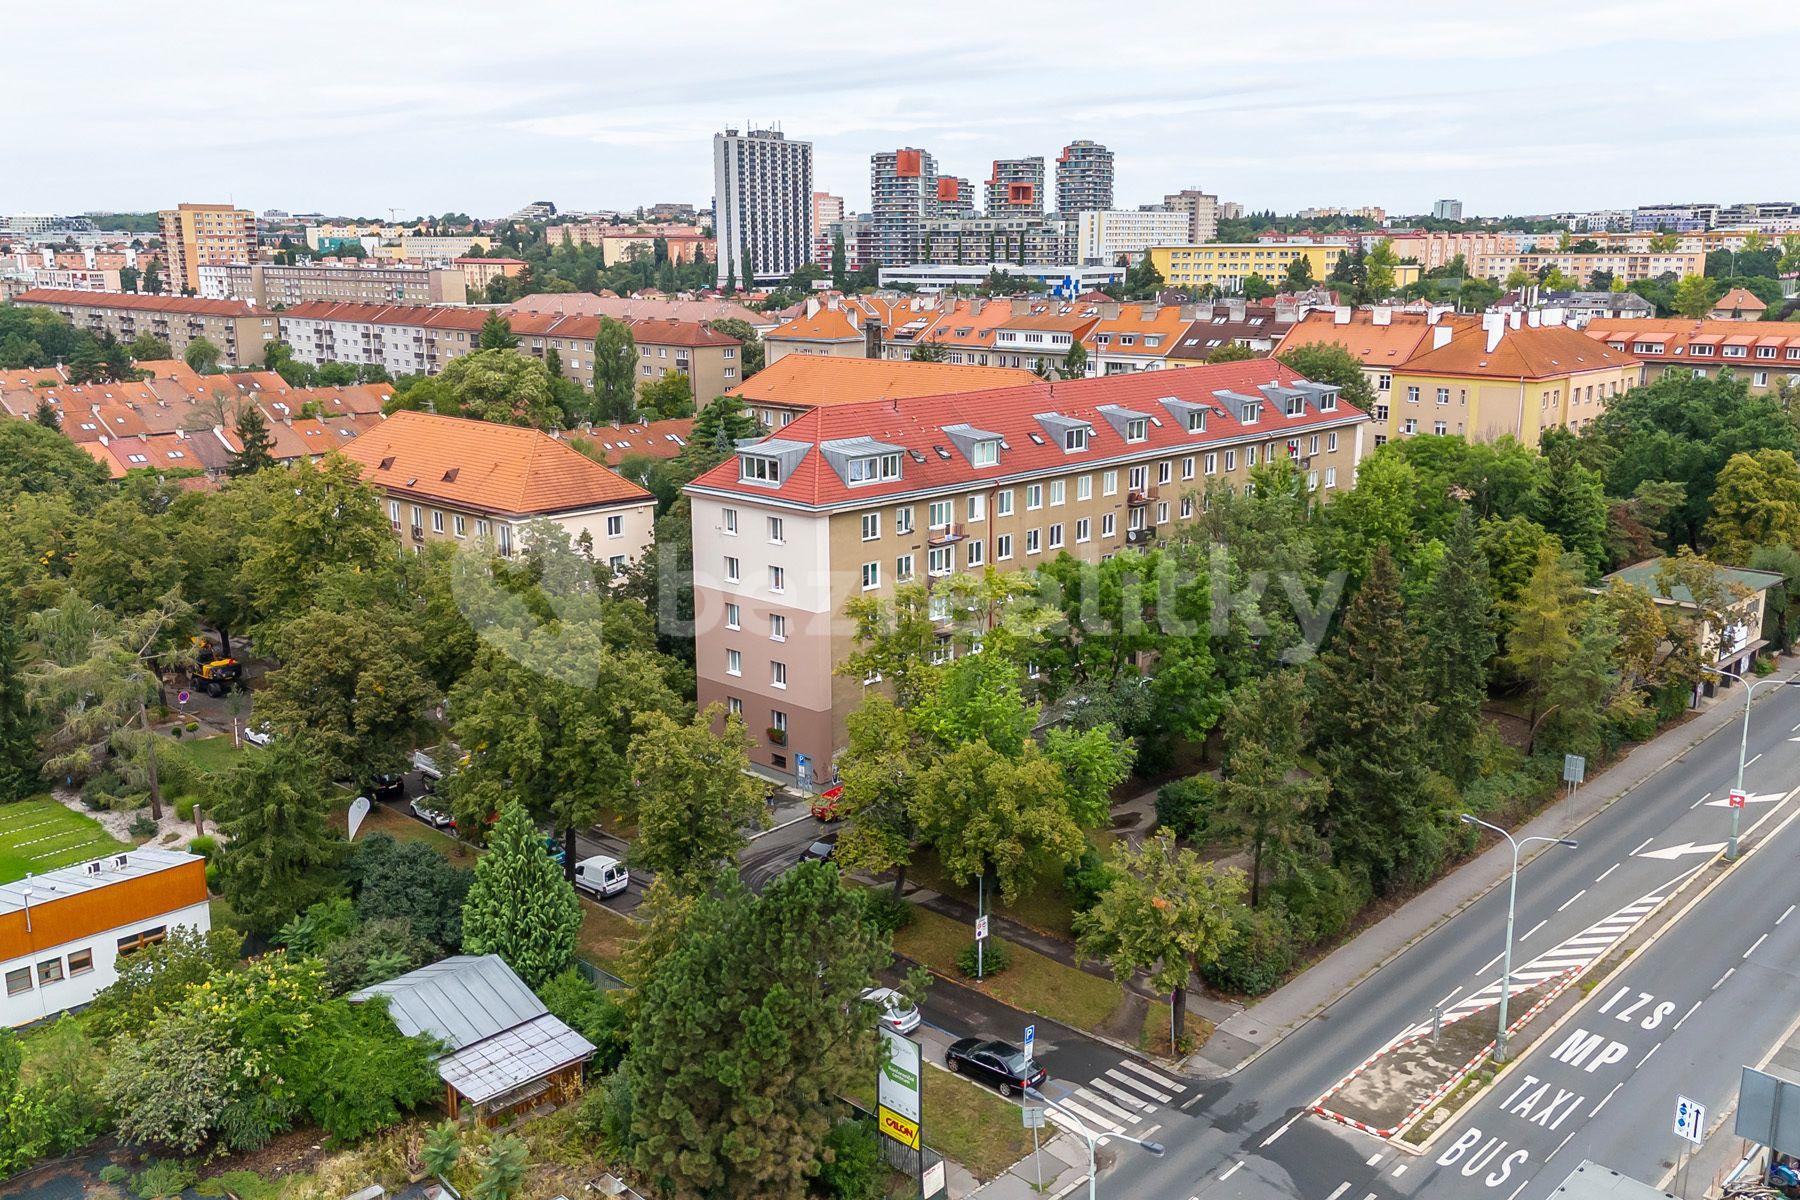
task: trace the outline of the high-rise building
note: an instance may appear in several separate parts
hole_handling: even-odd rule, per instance
[[[990,177],[986,185],[986,213],[989,217],[1036,216],[1044,211],[1046,165],[1042,155],[1025,158],[993,161]]]
[[[196,204],[184,203],[173,209],[159,212],[160,230],[169,267],[171,286],[195,294],[200,290],[200,266],[251,262],[258,242],[255,213],[226,204]]]
[[[1151,248],[1185,242],[1191,227],[1191,219],[1188,213],[1162,208],[1143,208],[1136,210],[1092,210],[1081,213],[1076,219],[1078,238],[1078,261],[1085,263],[1117,264],[1135,259]]]
[[[1433,217],[1439,220],[1458,221],[1462,219],[1463,206],[1461,200],[1451,199],[1442,199],[1435,202],[1433,209]]]
[[[896,150],[879,152],[871,157],[871,207],[876,237],[876,254],[879,264],[889,266],[914,264],[925,260],[923,223],[938,214],[936,159],[928,152],[917,148],[904,147]]]
[[[937,183],[937,215],[944,218],[966,219],[976,216],[974,192],[969,180],[961,177],[939,176]]]
[[[1179,192],[1165,195],[1163,207],[1173,211],[1187,213],[1189,220],[1187,239],[1190,244],[1202,244],[1213,240],[1217,235],[1221,207],[1217,196],[1203,192],[1195,188],[1188,188]]]
[[[715,232],[718,244],[717,278],[721,286],[730,279],[748,285],[760,281],[777,282],[791,275],[813,259],[813,148],[811,142],[789,141],[780,131],[751,129],[743,133],[730,128],[713,137],[715,177]]]
[[[1091,140],[1079,139],[1066,146],[1057,160],[1056,184],[1058,210],[1066,216],[1073,216],[1081,212],[1112,209],[1114,192],[1114,155],[1109,149]]]
[[[826,192],[815,191],[812,195],[812,226],[814,242],[813,262],[829,268],[831,262],[833,242],[830,230],[832,225],[843,220],[845,215],[845,205],[842,197]]]

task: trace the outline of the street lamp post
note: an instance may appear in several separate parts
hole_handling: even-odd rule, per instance
[[[1705,668],[1709,673],[1736,680],[1745,687],[1745,704],[1740,739],[1740,753],[1738,761],[1734,793],[1743,794],[1749,723],[1751,705],[1756,689],[1762,686],[1800,686],[1800,680],[1788,678],[1776,679],[1748,680],[1739,673],[1717,668]],[[1731,813],[1731,828],[1726,855],[1726,861],[1734,861],[1738,855],[1739,832],[1741,808],[1734,804],[1729,806]]]
[[[1096,1200],[1097,1195],[1096,1164],[1096,1151],[1099,1144],[1108,1141],[1122,1141],[1139,1146],[1154,1157],[1162,1157],[1166,1148],[1160,1143],[1152,1140],[1136,1138],[1122,1133],[1105,1132],[1096,1134],[1089,1130],[1080,1120],[1035,1089],[1025,1089],[1025,1096],[1042,1102],[1048,1108],[1055,1110],[1086,1142],[1088,1153],[1088,1200]]]
[[[1532,842],[1555,843],[1572,849],[1578,846],[1577,840],[1533,835],[1518,839],[1506,830],[1464,812],[1460,818],[1463,823],[1483,827],[1499,834],[1509,842],[1512,854],[1505,938],[1503,975],[1494,1058],[1495,1063],[1505,1063],[1508,1039],[1508,1015],[1514,927],[1515,923],[1517,879],[1520,849]]]

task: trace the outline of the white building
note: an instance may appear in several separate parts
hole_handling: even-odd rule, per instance
[[[1434,219],[1450,221],[1462,221],[1463,207],[1462,201],[1455,199],[1441,199],[1436,201],[1433,207],[1433,215]]]
[[[979,286],[995,271],[1039,281],[1060,295],[1072,296],[1118,283],[1124,278],[1125,268],[1105,265],[1027,266],[1014,263],[960,264],[928,264],[923,263],[880,268],[879,283],[882,287],[909,285],[926,294],[961,286]]]
[[[1184,244],[1190,235],[1193,219],[1191,213],[1161,208],[1134,210],[1101,210],[1080,212],[1077,241],[1078,255],[1082,262],[1111,265],[1137,257],[1153,246]]]
[[[742,285],[758,281],[779,282],[810,262],[814,251],[813,200],[813,148],[811,142],[789,141],[780,131],[751,129],[744,133],[729,128],[713,137],[715,230],[718,249],[716,278],[721,286],[731,279]],[[748,278],[744,256],[747,247],[751,258]]]
[[[0,1024],[14,1028],[84,1005],[117,979],[120,961],[145,946],[163,941],[172,929],[210,930],[210,913],[203,858],[187,852],[148,846],[0,885],[0,977],[5,987],[0,1002]]]

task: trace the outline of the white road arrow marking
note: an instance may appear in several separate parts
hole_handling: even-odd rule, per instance
[[[1642,851],[1636,856],[1665,860],[1675,860],[1691,854],[1715,854],[1725,848],[1725,843],[1697,844],[1690,842],[1685,842],[1654,850]]]
[[[1783,793],[1747,793],[1745,799],[1747,804],[1755,804],[1776,802],[1782,799]],[[1707,806],[1714,807],[1730,807],[1730,798],[1727,796],[1707,801]],[[1800,737],[1792,740],[1800,741]]]

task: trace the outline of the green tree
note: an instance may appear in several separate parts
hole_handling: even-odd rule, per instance
[[[1392,295],[1396,285],[1396,272],[1399,262],[1391,239],[1383,238],[1368,252],[1366,260],[1366,279],[1364,289],[1365,298],[1371,301],[1379,301]]]
[[[691,381],[687,374],[673,370],[665,370],[659,379],[644,384],[639,393],[639,405],[649,419],[662,420],[692,415],[693,410],[693,393]]]
[[[1314,824],[1328,789],[1326,781],[1304,773],[1300,760],[1306,744],[1307,708],[1303,676],[1296,670],[1275,671],[1239,686],[1224,720],[1224,755],[1216,832],[1243,839],[1251,852],[1250,905],[1260,905],[1266,860],[1283,874],[1316,845]]]
[[[1581,463],[1573,435],[1554,433],[1546,435],[1543,450],[1543,467],[1532,498],[1532,514],[1545,529],[1557,537],[1567,550],[1580,556],[1593,579],[1606,565],[1607,504],[1599,475]]]
[[[1056,764],[1029,743],[1018,758],[1007,756],[983,739],[956,746],[928,765],[919,776],[913,805],[923,838],[936,848],[947,875],[956,882],[970,884],[979,878],[994,881],[1009,904],[1027,891],[1043,870],[1076,861],[1087,843],[1071,811],[1064,779]]]
[[[104,495],[109,483],[106,470],[65,436],[34,421],[0,420],[0,506],[10,506],[19,495],[63,495],[84,509]]]
[[[1720,471],[1712,497],[1713,513],[1705,527],[1705,536],[1711,544],[1710,554],[1722,563],[1746,564],[1760,546],[1800,548],[1800,469],[1791,451],[1769,449],[1734,454]]]
[[[1316,282],[1313,272],[1310,258],[1306,255],[1302,254],[1292,259],[1288,264],[1282,286],[1290,292],[1304,291],[1314,286]]]
[[[529,1160],[529,1147],[523,1139],[514,1134],[504,1134],[494,1140],[479,1161],[480,1174],[472,1193],[474,1200],[509,1200],[523,1183]]]
[[[1163,829],[1135,850],[1126,838],[1117,842],[1109,859],[1113,877],[1092,908],[1074,917],[1077,951],[1085,958],[1108,961],[1120,983],[1145,970],[1156,989],[1172,993],[1173,1046],[1185,1042],[1187,988],[1191,974],[1215,961],[1238,936],[1233,914],[1245,887],[1242,872],[1204,861],[1193,850],[1178,847],[1172,834]]]
[[[623,322],[602,316],[593,347],[593,376],[597,418],[622,422],[631,420],[636,410],[636,380],[638,368],[638,355],[630,327]]]
[[[627,791],[626,809],[635,819],[639,831],[630,851],[631,862],[661,876],[696,879],[710,878],[748,843],[745,829],[766,826],[765,785],[749,772],[749,739],[740,716],[728,716],[716,705],[683,724],[660,712],[644,714],[627,753],[627,769],[633,784]],[[713,723],[722,722],[722,731],[714,733]]]
[[[414,386],[407,394],[408,400],[448,415],[548,429],[558,426],[562,415],[551,378],[543,363],[515,349],[483,349],[454,358],[436,378]]]
[[[170,344],[166,338],[148,332],[139,334],[126,344],[128,352],[135,361],[158,361],[171,359],[174,355]]]
[[[1418,608],[1418,624],[1423,652],[1424,697],[1435,708],[1425,727],[1440,770],[1458,784],[1466,784],[1478,768],[1483,726],[1481,711],[1487,697],[1488,665],[1496,653],[1495,617],[1487,560],[1480,550],[1474,518],[1466,508],[1459,515]]]
[[[1343,400],[1366,412],[1371,410],[1376,401],[1375,393],[1356,356],[1344,345],[1334,342],[1309,344],[1285,352],[1277,357],[1281,363],[1310,381],[1338,387]]]
[[[673,944],[641,982],[631,1052],[622,1068],[630,1091],[630,1135],[636,1163],[671,1200],[718,1200],[740,1196],[802,1200],[831,1127],[836,1097],[864,1086],[880,1062],[873,1022],[858,997],[889,958],[888,947],[864,917],[864,904],[831,867],[811,863],[781,874],[756,898],[731,875],[695,901]]]
[[[1705,317],[1723,292],[1719,281],[1702,276],[1683,276],[1677,283],[1674,290],[1674,306],[1680,316],[1696,319]]]
[[[497,311],[490,313],[485,320],[479,333],[477,346],[481,350],[509,350],[518,348],[519,340],[506,317]]]
[[[1205,361],[1210,364],[1214,364],[1248,360],[1258,357],[1256,353],[1240,342],[1229,342],[1210,353]]]
[[[453,1119],[447,1119],[426,1130],[420,1154],[421,1164],[440,1180],[447,1178],[461,1157],[461,1129]]]
[[[242,489],[245,525],[242,574],[249,584],[254,614],[260,618],[304,612],[313,602],[320,579],[330,571],[372,571],[398,556],[394,538],[375,492],[360,480],[360,468],[336,454],[315,465],[303,457],[283,472],[262,472],[238,480],[232,490]]]
[[[765,365],[765,348],[755,328],[740,318],[722,318],[707,322],[707,327],[718,333],[737,339],[740,344],[738,355],[740,366],[740,381],[750,378]]]
[[[944,363],[948,361],[949,353],[947,348],[944,344],[936,342],[922,342],[915,344],[909,356],[910,360],[916,362]]]
[[[539,987],[571,965],[582,911],[573,887],[544,850],[543,838],[521,805],[505,801],[489,837],[488,850],[478,862],[463,913],[463,950],[470,955],[497,954],[531,987]]]
[[[34,410],[32,419],[39,425],[57,432],[61,432],[61,418],[56,408],[47,399],[40,399]]]
[[[1577,634],[1587,604],[1584,589],[1585,565],[1578,556],[1559,552],[1549,544],[1539,549],[1531,575],[1520,595],[1506,608],[1509,626],[1504,661],[1528,689],[1531,699],[1529,718],[1534,747],[1540,721],[1550,704],[1557,671],[1575,651]]]
[[[279,737],[265,752],[246,756],[235,766],[209,778],[205,805],[227,838],[217,857],[219,889],[252,930],[267,936],[326,894],[334,884],[330,873],[342,845],[327,823],[333,800],[321,761],[302,742]]]
[[[1058,369],[1060,377],[1065,379],[1084,378],[1087,372],[1088,358],[1086,347],[1080,339],[1073,340]]]
[[[1242,294],[1246,301],[1256,302],[1271,298],[1276,294],[1276,287],[1260,274],[1252,273],[1242,281]],[[1303,258],[1297,261],[1305,262]]]
[[[237,415],[233,431],[239,446],[233,453],[227,471],[234,477],[249,474],[275,464],[272,452],[274,444],[259,406],[255,404],[244,404]]]
[[[183,357],[187,365],[198,374],[209,375],[217,373],[222,359],[222,351],[212,342],[203,336],[196,336],[187,345]]]

